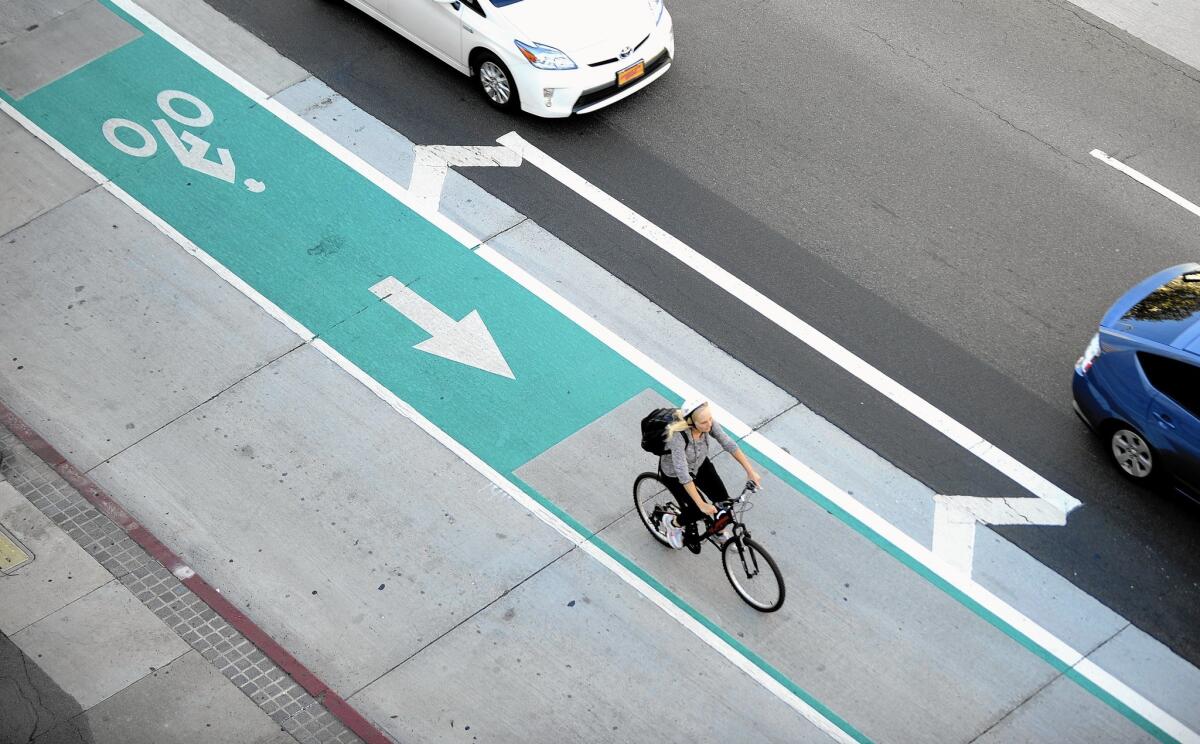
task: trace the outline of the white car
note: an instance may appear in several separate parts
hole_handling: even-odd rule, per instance
[[[493,106],[508,110],[520,109],[542,117],[563,117],[593,111],[627,97],[658,79],[670,68],[674,53],[673,21],[660,0],[346,0],[474,80],[482,94]]]

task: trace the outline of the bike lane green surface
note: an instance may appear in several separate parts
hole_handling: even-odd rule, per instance
[[[4,96],[9,103],[257,291],[645,581],[856,740],[868,739],[760,656],[696,610],[558,506],[515,476],[514,470],[648,388],[678,402],[678,396],[421,216],[113,5],[103,3],[142,35],[18,100]],[[394,277],[454,320],[478,310],[513,372],[512,379],[416,350],[431,334],[373,294],[371,288],[386,277]],[[1059,664],[1026,638],[891,545],[768,458],[752,453],[776,474],[1053,665]],[[183,166],[169,144],[166,127],[192,149],[199,138],[211,145],[206,154],[210,172],[219,160],[218,148],[228,148],[234,169],[219,176]],[[1090,690],[1160,739],[1163,733],[1100,691]],[[173,116],[159,102],[164,90],[185,93],[168,102]]]

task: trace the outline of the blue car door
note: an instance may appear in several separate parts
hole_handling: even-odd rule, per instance
[[[1167,360],[1159,359],[1154,381],[1158,383],[1158,389],[1150,405],[1150,425],[1158,430],[1158,438],[1167,446],[1159,446],[1168,467],[1181,479],[1200,493],[1200,367],[1194,367],[1178,360]],[[1169,378],[1162,375],[1166,371],[1176,373]]]
[[[1155,396],[1150,409],[1150,424],[1159,430],[1160,439],[1168,444],[1161,454],[1168,460],[1167,465],[1175,475],[1189,484],[1193,489],[1200,493],[1200,406],[1184,405],[1192,401],[1178,401],[1170,395],[1160,392]],[[1195,384],[1200,388],[1200,379]]]

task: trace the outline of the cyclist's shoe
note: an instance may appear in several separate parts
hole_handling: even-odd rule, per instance
[[[684,543],[684,532],[683,528],[679,527],[673,514],[663,513],[659,522],[659,529],[673,549],[679,549],[683,547]]]
[[[688,548],[692,553],[697,554],[701,552],[703,540],[700,537],[693,523],[683,530],[684,534],[682,544]]]

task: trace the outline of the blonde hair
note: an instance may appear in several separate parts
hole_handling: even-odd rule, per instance
[[[665,438],[668,442],[677,434],[692,428],[692,424],[689,418],[685,417],[682,409],[677,408],[674,421],[666,427],[665,434]],[[694,416],[698,412],[707,407],[709,403],[705,402],[695,408],[690,414]]]

